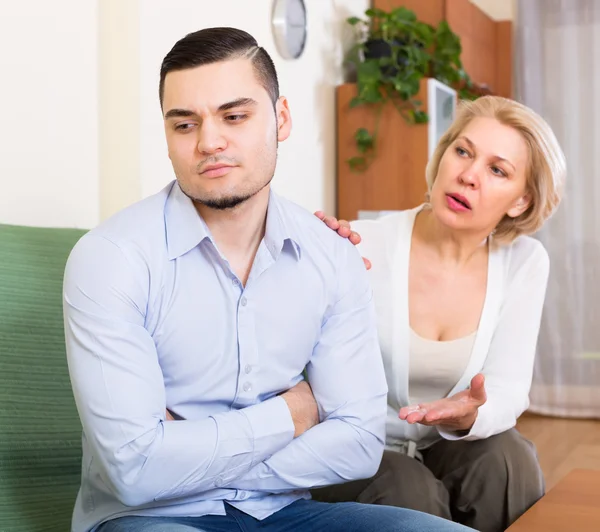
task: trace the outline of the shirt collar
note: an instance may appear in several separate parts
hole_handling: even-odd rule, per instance
[[[286,249],[286,243],[298,261],[301,257],[301,249],[299,243],[299,238],[294,230],[294,226],[287,218],[285,210],[278,195],[271,190],[269,197],[269,201],[266,221],[265,236],[264,241],[274,260],[278,257],[282,250]]]
[[[165,220],[168,260],[176,259],[188,252],[206,239],[213,240],[210,232],[204,221],[197,211],[191,199],[183,193],[177,181],[175,180],[167,198],[165,208]],[[271,189],[269,197],[264,243],[275,260],[287,246],[299,261],[301,257],[301,251],[298,238],[293,230],[293,225],[286,221],[286,213],[282,207],[280,198]]]
[[[206,238],[210,239],[210,233],[204,221],[198,213],[191,199],[183,193],[177,181],[174,182],[166,201],[165,212],[165,220],[167,244],[167,252],[170,261],[183,255],[195,247]]]

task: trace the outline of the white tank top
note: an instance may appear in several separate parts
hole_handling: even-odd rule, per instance
[[[476,335],[476,331],[465,337],[447,341],[439,341],[422,338],[410,327],[409,354],[409,400],[411,404],[425,403],[446,397],[462,376],[470,359]]]

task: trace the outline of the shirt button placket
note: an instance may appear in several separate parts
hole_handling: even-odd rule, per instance
[[[239,330],[238,332],[240,364],[240,373],[239,377],[241,385],[242,396],[245,400],[244,403],[249,405],[254,403],[252,391],[253,389],[252,379],[247,378],[252,371],[252,367],[249,361],[255,340],[251,335],[253,331],[251,313],[248,309],[248,298],[242,293],[239,303],[238,312],[238,324]]]

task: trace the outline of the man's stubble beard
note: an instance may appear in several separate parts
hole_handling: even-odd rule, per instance
[[[255,189],[249,190],[238,194],[226,195],[214,198],[195,195],[191,190],[184,190],[180,183],[181,190],[195,203],[211,209],[223,211],[224,210],[233,209],[244,203],[256,195],[269,185],[273,179],[276,167],[278,155],[278,141],[275,139],[275,157],[272,168],[269,172],[270,176],[263,185],[258,185]]]
[[[267,186],[272,182],[273,174],[269,180],[257,189],[244,194],[234,195],[217,198],[206,198],[189,196],[195,204],[199,204],[211,209],[218,210],[223,210],[232,209],[247,201],[263,190]]]
[[[212,200],[209,199],[205,200],[196,198],[192,198],[195,203],[199,204],[214,210],[222,210],[233,209],[244,202],[251,198],[254,195],[248,195],[244,196],[240,196],[228,197]]]

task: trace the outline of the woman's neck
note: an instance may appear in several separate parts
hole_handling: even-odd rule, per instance
[[[453,230],[442,224],[431,209],[424,209],[417,214],[413,233],[413,237],[436,253],[442,263],[451,264],[458,266],[466,265],[477,253],[487,252],[488,234]]]

